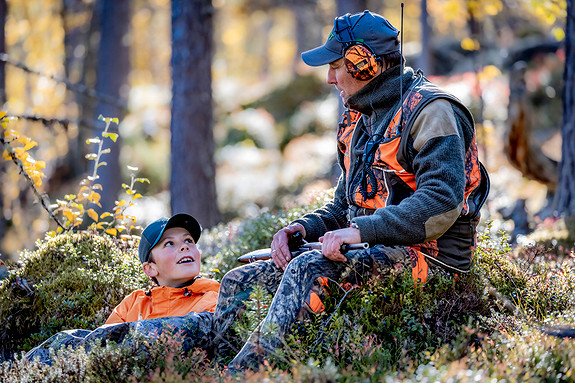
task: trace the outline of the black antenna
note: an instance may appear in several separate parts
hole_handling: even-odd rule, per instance
[[[400,115],[400,120],[399,125],[401,129],[402,124],[403,114],[403,94],[402,77],[404,69],[403,50],[403,18],[404,4],[405,3],[401,2],[401,11],[400,34],[400,88],[400,106],[401,110]]]

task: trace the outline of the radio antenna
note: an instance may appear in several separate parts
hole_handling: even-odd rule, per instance
[[[401,109],[399,126],[401,130],[402,125],[403,113],[403,94],[402,77],[404,70],[403,47],[403,32],[404,8],[404,4],[405,3],[401,2],[401,10],[400,33],[400,85],[399,83],[400,89],[400,107]]]

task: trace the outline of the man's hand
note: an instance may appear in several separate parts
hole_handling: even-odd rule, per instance
[[[283,270],[287,267],[287,265],[291,260],[291,253],[289,249],[288,243],[290,236],[297,232],[301,233],[303,238],[305,238],[305,229],[302,225],[298,223],[294,223],[283,228],[278,231],[273,237],[271,248],[271,257],[277,267]]]
[[[322,253],[325,257],[334,261],[340,261],[344,262],[348,260],[339,250],[344,243],[349,244],[361,243],[361,236],[360,231],[356,228],[349,228],[340,229],[324,233],[324,236],[319,238],[319,241],[322,242]]]

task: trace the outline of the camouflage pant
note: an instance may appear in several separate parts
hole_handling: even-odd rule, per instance
[[[108,340],[117,343],[121,343],[126,346],[130,346],[135,336],[142,337],[147,340],[152,340],[162,335],[168,335],[177,336],[183,339],[183,345],[184,353],[195,347],[207,348],[209,341],[213,312],[192,313],[179,317],[169,317],[145,320],[134,322],[104,325],[92,331],[86,330],[70,330],[59,332],[26,354],[25,358],[30,361],[36,359],[45,364],[52,364],[50,350],[57,350],[69,347],[75,349],[82,347],[88,352],[94,344],[104,345]]]
[[[281,346],[284,337],[295,320],[311,288],[318,277],[325,277],[337,281],[349,280],[361,282],[376,274],[384,276],[389,275],[392,269],[402,268],[411,271],[411,261],[405,247],[388,247],[379,245],[365,250],[350,251],[346,254],[347,262],[337,262],[327,259],[317,250],[305,252],[292,260],[284,272],[273,264],[272,260],[255,262],[229,271],[222,280],[214,318],[212,339],[216,343],[217,353],[222,353],[230,343],[230,327],[245,308],[245,302],[257,284],[274,296],[267,315],[256,330],[228,366],[231,372],[248,368],[255,369],[268,355]],[[429,264],[428,279],[438,274],[449,275],[445,270]]]

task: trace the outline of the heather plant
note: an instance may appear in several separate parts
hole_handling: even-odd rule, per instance
[[[103,323],[116,305],[130,292],[147,285],[147,278],[142,272],[134,249],[125,249],[119,240],[109,236],[86,232],[54,235],[48,234],[45,239],[37,242],[37,249],[33,251],[23,251],[17,264],[11,266],[9,276],[0,282],[0,316],[4,324],[0,332],[2,352],[5,359],[11,352],[26,351],[30,349],[61,330],[78,328],[89,329],[97,327]]]

